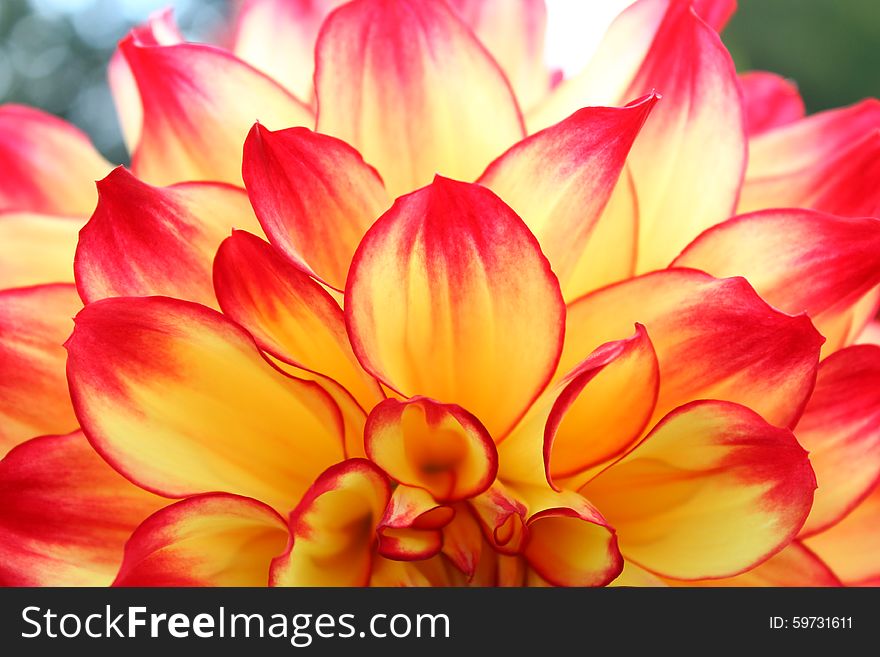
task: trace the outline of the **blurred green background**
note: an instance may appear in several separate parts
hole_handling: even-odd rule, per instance
[[[184,34],[192,40],[207,40],[220,31],[232,0],[0,0],[0,102],[17,102],[36,106],[65,117],[86,130],[104,153],[115,162],[127,160],[105,80],[106,64],[117,42],[132,24],[142,21],[152,10],[172,4]],[[869,96],[880,96],[880,0],[740,0],[740,7],[723,36],[740,70],[761,69],[777,72],[797,81],[810,112],[848,104]],[[574,2],[605,0],[570,0]]]

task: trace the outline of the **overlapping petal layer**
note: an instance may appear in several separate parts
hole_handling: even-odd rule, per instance
[[[626,558],[658,574],[682,579],[733,576],[757,565],[787,545],[803,525],[812,503],[816,481],[806,453],[788,429],[773,427],[748,408],[727,402],[701,401],[678,408],[661,421],[640,445],[581,488],[581,493],[595,504],[618,533],[621,551]]]
[[[676,407],[695,399],[721,399],[742,404],[758,412],[768,421],[779,426],[794,426],[812,390],[822,339],[806,316],[788,316],[768,306],[742,278],[717,279],[696,270],[670,269],[644,275],[592,293],[569,305],[564,349],[559,368],[560,374],[570,369],[600,345],[630,333],[635,322],[644,323],[658,358],[661,386],[653,418],[658,419]]]
[[[776,74],[760,71],[742,74],[739,78],[750,138],[778,127],[789,124],[804,117],[805,108],[795,83]]]
[[[116,468],[145,487],[175,498],[217,490],[253,497],[282,510],[292,507],[320,472],[343,457],[342,420],[337,405],[317,384],[282,375],[261,357],[251,337],[236,324],[202,305],[161,297],[105,299],[88,305],[76,318],[76,329],[67,344],[69,385],[77,415],[90,441]]]
[[[82,230],[76,252],[75,268],[77,287],[83,299],[90,302],[109,297],[163,295],[216,306],[212,280],[212,264],[216,249],[233,228],[260,231],[244,190],[224,184],[192,182],[165,187],[155,187],[139,180],[121,166],[98,184],[100,202],[90,220]]]
[[[540,392],[554,371],[562,342],[564,310],[558,284],[534,237],[523,223],[495,194],[478,185],[462,183],[439,177],[430,186],[402,198],[372,226],[356,252],[346,287],[346,319],[354,351],[365,368],[385,383],[405,395],[422,395],[448,403],[458,404],[477,416],[497,442]]]
[[[73,327],[72,318],[82,306],[73,285],[58,284],[5,290],[0,291],[0,455],[25,440],[38,435],[69,433],[79,426],[69,399],[64,373],[65,353],[62,346]]]
[[[493,158],[525,135],[516,101],[501,69],[458,16],[441,0],[354,0],[333,13],[324,24],[316,48],[317,65],[315,79],[318,102],[317,130],[346,140],[379,170],[392,197],[428,184],[436,173],[464,180],[474,180]]]
[[[0,463],[0,584],[7,586],[106,586],[111,583],[122,561],[124,544],[139,523],[168,501],[135,486],[109,467],[91,447],[80,431],[67,435],[34,438],[13,449]]]

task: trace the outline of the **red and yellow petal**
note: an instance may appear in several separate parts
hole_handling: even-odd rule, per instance
[[[59,283],[74,283],[72,264],[80,230],[86,221],[79,218],[19,211],[0,211],[0,289]]]
[[[599,270],[593,270],[592,263],[581,262],[592,253],[587,249],[600,220],[620,220],[619,216],[605,211],[622,171],[633,141],[659,98],[653,94],[621,108],[592,107],[582,109],[563,121],[521,141],[492,163],[478,181],[493,190],[521,216],[538,240],[560,282],[564,297],[570,301],[599,286]]]
[[[796,84],[792,81],[776,74],[762,71],[752,71],[739,76],[740,87],[742,91],[748,129],[751,138],[775,128],[790,124],[804,117],[805,107]]]
[[[819,486],[810,515],[801,535],[811,535],[831,526],[854,508],[880,481],[880,346],[858,345],[839,351],[820,363],[815,390],[795,430],[799,442],[808,450]]]
[[[39,110],[23,106],[9,104],[0,106],[0,171],[4,172],[0,180],[0,210],[13,210],[65,215],[88,215],[94,208],[96,197],[94,182],[107,174],[111,166],[97,151],[84,133],[67,122]]]
[[[496,62],[446,3],[438,0],[355,0],[332,13],[323,26],[316,48],[317,63],[315,80],[318,103],[317,131],[341,138],[357,149],[380,172],[393,198],[429,183],[436,173],[464,180],[474,180],[491,160],[524,136],[521,118],[511,88]]]
[[[846,345],[849,331],[836,329],[851,329],[851,319],[857,302],[880,283],[880,220],[872,218],[850,218],[796,209],[763,211],[734,218],[708,230],[687,247],[672,266],[696,268],[719,277],[743,275],[765,301],[786,313],[808,313],[817,328],[828,340],[824,348],[827,353]]]
[[[385,383],[406,396],[422,395],[462,406],[479,418],[496,441],[503,437],[547,383],[555,369],[564,330],[564,308],[558,284],[535,239],[523,222],[493,193],[480,186],[438,177],[430,186],[402,198],[372,226],[356,252],[346,287],[346,320],[354,351],[365,368]]]
[[[548,483],[555,488],[559,479],[579,474],[623,453],[641,436],[654,410],[660,382],[656,355],[644,327],[638,325],[634,337],[609,343],[600,347],[543,394],[509,436],[499,445],[500,471],[503,479],[540,485]]]
[[[695,399],[720,399],[739,403],[756,411],[772,424],[791,427],[797,421],[812,390],[822,339],[806,316],[790,316],[773,309],[741,278],[717,279],[696,270],[670,269],[644,275],[592,293],[569,305],[565,346],[559,372],[565,372],[602,344],[628,334],[637,321],[646,327],[659,362],[661,386],[653,418],[658,419],[676,407]]]
[[[366,586],[370,581],[376,530],[390,498],[390,487],[385,475],[372,463],[364,459],[350,459],[331,467],[317,479],[290,517],[290,540],[286,552],[275,560],[272,565],[271,584],[275,586]]]
[[[325,289],[266,242],[246,232],[236,231],[221,244],[214,261],[214,286],[219,303],[225,314],[247,329],[261,348],[284,362],[309,370],[333,379],[352,395],[367,410],[383,397],[376,380],[364,372],[352,351],[346,331],[343,311]]]
[[[283,551],[289,537],[285,521],[277,512],[257,500],[223,493],[212,493],[183,500],[158,511],[139,526],[125,545],[125,556],[113,585],[122,587],[267,586],[271,560]]]
[[[244,190],[224,184],[192,182],[165,187],[155,187],[139,180],[122,166],[98,183],[99,199],[95,212],[81,232],[74,266],[78,290],[85,301],[90,302],[109,297],[164,295],[216,306],[212,280],[212,263],[218,246],[234,227],[260,231]]]
[[[365,450],[370,459],[397,481],[406,485],[422,488],[440,502],[453,502],[469,498],[485,491],[495,479],[498,469],[498,456],[492,438],[476,417],[457,405],[439,403],[427,398],[418,397],[401,402],[389,398],[372,408],[365,429]]]
[[[381,179],[374,169],[365,163],[358,152],[343,141],[302,128],[294,128],[272,132],[257,123],[245,142],[242,174],[254,209],[270,241],[305,271],[338,290],[343,289],[353,254],[367,229],[391,205]]]
[[[257,119],[276,128],[313,124],[312,111],[269,78],[224,50],[201,44],[158,45],[141,39],[135,31],[120,43],[120,48],[134,76],[143,108],[143,128],[132,158],[132,168],[136,175],[151,184],[166,185],[182,181],[205,180],[241,184],[241,149],[248,131]]]
[[[85,433],[102,455],[124,474],[144,487],[174,498],[214,491],[223,491],[260,499],[282,511],[292,507],[319,473],[343,457],[343,426],[339,409],[330,396],[315,383],[286,376],[264,361],[252,339],[241,327],[214,311],[197,304],[161,297],[107,299],[88,305],[76,318],[76,327],[68,343],[68,377],[74,406]]]
[[[108,81],[116,109],[124,141],[129,152],[133,154],[139,142],[143,123],[143,108],[138,86],[127,60],[121,49],[117,49],[111,57],[108,67]],[[169,7],[153,13],[144,24],[134,27],[132,31],[140,43],[156,46],[182,44],[185,40],[179,30],[173,15],[173,9]]]
[[[235,20],[232,51],[240,58],[270,76],[298,97],[308,102],[313,99],[314,47],[321,25],[328,14],[345,0],[245,0],[241,5]]]
[[[530,130],[552,124],[583,105],[619,104],[655,90],[664,97],[647,121],[627,160],[634,178],[639,204],[638,272],[665,266],[698,233],[733,214],[746,163],[746,138],[743,112],[734,66],[716,31],[702,20],[687,2],[676,0],[638,0],[615,20],[584,72],[562,84],[530,118]]]
[[[514,491],[510,490],[497,480],[491,488],[484,493],[468,501],[474,511],[482,529],[486,539],[496,551],[508,555],[519,555],[528,542],[528,529],[526,525],[528,510],[525,504]]]
[[[377,529],[378,541],[377,550],[380,555],[393,560],[409,561],[429,559],[439,553],[443,545],[443,528],[451,522],[457,512],[452,506],[441,505],[424,489],[399,484],[394,490],[384,515]]]
[[[544,49],[547,12],[544,0],[451,0],[449,4],[472,30],[502,68],[514,91],[521,107],[528,109],[542,99],[550,89],[550,72],[544,61]]]
[[[0,463],[0,586],[105,586],[111,583],[122,561],[124,544],[140,522],[168,501],[133,485],[104,462],[88,443],[81,431],[67,435],[34,438],[13,449]]]
[[[442,530],[443,537],[442,554],[448,559],[450,563],[464,575],[466,581],[470,582],[474,578],[484,550],[490,549],[484,538],[480,522],[471,506],[465,503],[460,503],[454,507],[455,513],[451,520]]]
[[[580,495],[572,491],[555,492],[545,487],[521,487],[516,490],[526,501],[530,511],[527,523],[529,538],[523,553],[528,564],[544,581],[557,586],[603,586],[614,580],[620,573],[623,566],[623,559],[618,548],[615,533],[595,507]]]
[[[673,411],[633,450],[589,482],[579,491],[597,507],[618,533],[621,553],[629,560],[657,574],[680,579],[699,579],[733,576],[759,564],[789,544],[803,525],[812,504],[816,481],[806,453],[789,430],[775,427],[746,407],[723,401],[696,401]]]
[[[880,524],[880,484],[857,507],[841,521],[825,531],[806,539],[805,544],[823,560],[847,586],[880,586],[880,533],[877,529]]]
[[[738,210],[742,213],[769,208],[800,207],[849,216],[876,216],[880,207],[880,110],[880,101],[868,99],[850,107],[822,112],[767,132],[750,140],[749,162]]]
[[[842,585],[841,581],[819,557],[800,542],[796,540],[771,558],[754,568],[734,577],[697,581],[686,581],[666,580],[671,585],[717,587],[838,587]]]
[[[76,429],[78,425],[69,397],[64,371],[66,354],[62,345],[73,328],[72,319],[82,305],[73,285],[57,284],[5,290],[0,291],[0,456],[19,443],[38,435],[67,433]]]

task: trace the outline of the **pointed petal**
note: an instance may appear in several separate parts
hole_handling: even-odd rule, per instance
[[[520,219],[491,192],[475,184],[461,183],[438,177],[432,185],[402,198],[372,226],[356,252],[346,289],[346,320],[354,351],[366,369],[392,388],[408,396],[422,395],[462,406],[477,416],[497,442],[541,391],[552,374],[561,345],[564,309],[558,284],[535,239]]]
[[[261,349],[286,362],[329,377],[346,389],[367,409],[383,397],[376,381],[362,370],[352,351],[345,329],[343,312],[334,299],[316,282],[292,264],[270,245],[257,237],[242,231],[236,231],[221,244],[214,262],[214,285],[219,303],[225,314],[246,328],[254,337]]]
[[[483,537],[481,526],[470,506],[463,502],[455,506],[455,514],[451,521],[442,529],[443,537],[442,554],[462,573],[468,581],[472,580],[480,563],[483,550],[489,548]]]
[[[782,426],[794,426],[812,390],[822,339],[805,316],[792,317],[777,311],[766,304],[742,278],[717,279],[696,270],[671,269],[644,275],[585,296],[568,307],[566,341],[559,372],[567,371],[601,344],[629,333],[633,324],[639,322],[646,327],[659,362],[661,387],[654,415],[655,421],[678,406],[696,399],[721,399],[742,404],[760,413],[768,422]]]
[[[600,347],[539,398],[524,418],[499,447],[502,478],[539,485],[548,483],[556,489],[555,480],[580,473],[621,454],[641,435],[653,413],[660,382],[656,355],[644,327],[638,325],[636,333],[632,338],[609,343]]]
[[[106,299],[89,305],[76,317],[76,329],[67,344],[71,396],[86,435],[105,458],[133,481],[173,498],[218,490],[255,497],[281,510],[290,508],[322,470],[342,457],[342,423],[338,407],[318,385],[282,375],[261,357],[251,337],[238,325],[204,306],[162,297]]]
[[[139,39],[137,33],[133,33],[119,44],[134,76],[143,106],[143,126],[140,140],[132,156],[132,168],[137,176],[152,184],[165,185],[181,181],[204,180],[241,184],[241,148],[248,131],[256,120],[277,128],[312,124],[311,111],[276,83],[224,50],[201,44],[154,45]]]
[[[450,523],[456,513],[452,506],[440,506],[429,493],[423,489],[402,485],[398,485],[394,490],[384,515],[377,529],[378,541],[377,549],[379,554],[389,559],[405,561],[425,560],[439,554],[443,543],[442,529]]]
[[[746,407],[722,401],[697,401],[675,410],[660,422],[642,443],[583,487],[580,492],[594,503],[617,531],[623,556],[658,574],[682,579],[733,576],[762,562],[789,544],[801,527],[812,504],[816,481],[806,453],[788,429],[774,428]]]
[[[811,512],[802,533],[808,535],[821,531],[837,522],[867,496],[880,480],[880,347],[870,345],[852,346],[835,353],[820,363],[815,390],[796,428],[796,437],[809,453],[819,486]]]
[[[542,579],[555,586],[603,586],[614,580],[620,573],[623,566],[623,560],[617,546],[617,538],[601,514],[583,497],[572,491],[554,492],[547,488],[521,487],[517,490],[527,502],[529,509],[527,524],[529,531],[529,540],[523,553],[529,565]]]
[[[79,425],[71,405],[64,373],[65,352],[62,346],[73,328],[72,318],[82,305],[73,285],[46,285],[0,291],[0,456],[16,445],[34,436],[71,432]]]
[[[291,538],[286,552],[273,561],[270,583],[274,586],[366,586],[370,578],[373,547],[376,529],[390,498],[389,484],[383,473],[369,461],[362,459],[350,459],[331,467],[317,479],[290,517]]]
[[[631,146],[642,126],[658,99],[655,94],[621,108],[590,107],[580,110],[567,119],[518,143],[490,165],[478,181],[494,191],[520,215],[537,238],[560,281],[564,297],[569,300],[588,292],[596,275],[573,278],[575,271],[589,274],[590,263],[579,266],[586,253],[586,248],[618,181]],[[618,219],[611,214],[607,219]]]
[[[490,489],[481,495],[471,499],[470,503],[483,530],[486,539],[496,551],[508,555],[520,554],[528,541],[528,530],[526,526],[528,510],[524,502],[518,498],[517,494],[504,486],[500,481],[496,481]]]
[[[357,0],[338,9],[326,20],[317,44],[316,88],[318,100],[318,131],[346,140],[379,170],[391,195],[396,197],[428,183],[436,173],[464,180],[474,180],[491,160],[525,135],[512,89],[497,64],[445,2],[434,0]]]
[[[769,131],[751,140],[749,147],[749,163],[738,211],[742,213],[769,208],[788,207],[803,207],[846,216],[876,216],[880,209],[880,100],[868,99],[850,107],[823,112]]]
[[[97,208],[81,233],[74,266],[78,290],[85,301],[90,302],[109,297],[164,295],[216,306],[212,280],[212,264],[217,248],[233,227],[260,230],[243,190],[225,184],[205,183],[183,183],[168,187],[155,187],[139,180],[121,166],[98,184],[99,200]]]
[[[267,74],[299,98],[310,102],[314,94],[312,81],[314,70],[314,47],[321,25],[328,14],[345,0],[244,0],[235,20],[233,50],[238,57]]]
[[[491,437],[478,419],[464,409],[453,404],[443,404],[421,396],[402,402],[389,398],[372,409],[365,428],[365,449],[369,458],[398,482],[427,490],[438,502],[453,502],[469,498],[485,491],[495,479],[498,469],[498,456]]]
[[[880,532],[876,531],[880,523],[880,486],[878,484],[865,500],[840,522],[823,532],[808,538],[804,541],[807,547],[814,551],[835,573],[847,586],[880,586]]]
[[[496,60],[510,82],[521,107],[530,108],[550,90],[550,72],[544,62],[544,49],[547,12],[544,0],[451,0],[449,4],[472,29],[480,41]]]
[[[267,585],[271,560],[284,550],[288,535],[285,521],[273,509],[253,499],[220,493],[213,493],[183,500],[160,510],[141,524],[126,544],[124,560],[113,585],[122,587],[263,586]]]
[[[745,109],[749,135],[753,137],[775,128],[790,124],[804,117],[805,113],[804,103],[799,93],[796,83],[773,73],[758,71],[741,74],[739,78]]]
[[[272,132],[257,124],[249,134],[244,146],[243,177],[254,209],[271,242],[308,273],[338,290],[342,290],[355,249],[371,224],[391,205],[381,179],[373,168],[364,163],[359,153],[342,141],[300,127]]]
[[[735,12],[737,8],[737,0],[692,0],[692,4],[695,12],[708,24],[719,33],[723,30],[729,20]]]
[[[839,579],[820,558],[798,541],[793,541],[789,546],[755,568],[731,578],[678,582],[674,580],[668,580],[670,584],[691,587],[695,586],[718,587],[838,587],[842,585]]]
[[[122,51],[117,49],[112,56],[108,68],[108,81],[115,105],[124,140],[129,153],[133,153],[140,139],[143,121],[143,108],[137,83],[126,58]],[[174,45],[186,41],[179,30],[173,15],[173,9],[169,7],[152,14],[146,23],[132,29],[139,42],[148,45]]]
[[[135,486],[109,467],[91,447],[80,431],[67,435],[34,438],[13,449],[0,463],[0,584],[7,586],[106,586],[111,583],[121,563],[125,542],[141,521],[168,501]]]
[[[73,283],[73,259],[80,230],[85,222],[80,218],[26,212],[6,211],[0,213],[0,289],[59,283]]]
[[[612,25],[602,45],[584,72],[560,86],[530,123],[530,129],[556,122],[579,106],[597,104],[618,104],[655,90],[664,97],[643,128],[629,158],[639,199],[639,232],[638,271],[646,271],[667,265],[677,252],[703,230],[733,214],[745,166],[746,144],[743,112],[733,64],[717,33],[697,16],[688,2],[664,0],[640,0],[624,11]],[[643,57],[640,43],[650,44]]]
[[[770,210],[736,217],[708,230],[690,244],[672,265],[700,269],[718,277],[742,275],[769,304],[787,313],[806,313],[812,318],[817,330],[830,340],[824,348],[827,353],[843,346],[848,334],[833,330],[843,319],[848,327],[854,304],[880,282],[880,220],[872,218],[847,218],[805,210],[787,210]]]
[[[0,210],[11,209],[41,213],[71,215],[88,215],[94,207],[96,198],[94,181],[104,177],[111,166],[97,151],[84,133],[67,122],[36,109],[10,104],[0,106],[0,168],[3,172],[0,182]]]

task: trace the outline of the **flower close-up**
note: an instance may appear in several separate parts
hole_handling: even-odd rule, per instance
[[[879,586],[880,580],[880,104],[876,99],[808,115],[794,82],[762,70],[739,74],[719,34],[736,8],[734,0],[635,0],[579,47],[591,54],[581,71],[564,74],[545,63],[547,11],[543,0],[243,0],[212,44],[185,41],[171,11],[160,11],[121,37],[106,71],[130,160],[116,167],[72,124],[34,107],[0,105],[0,585],[22,586]]]

